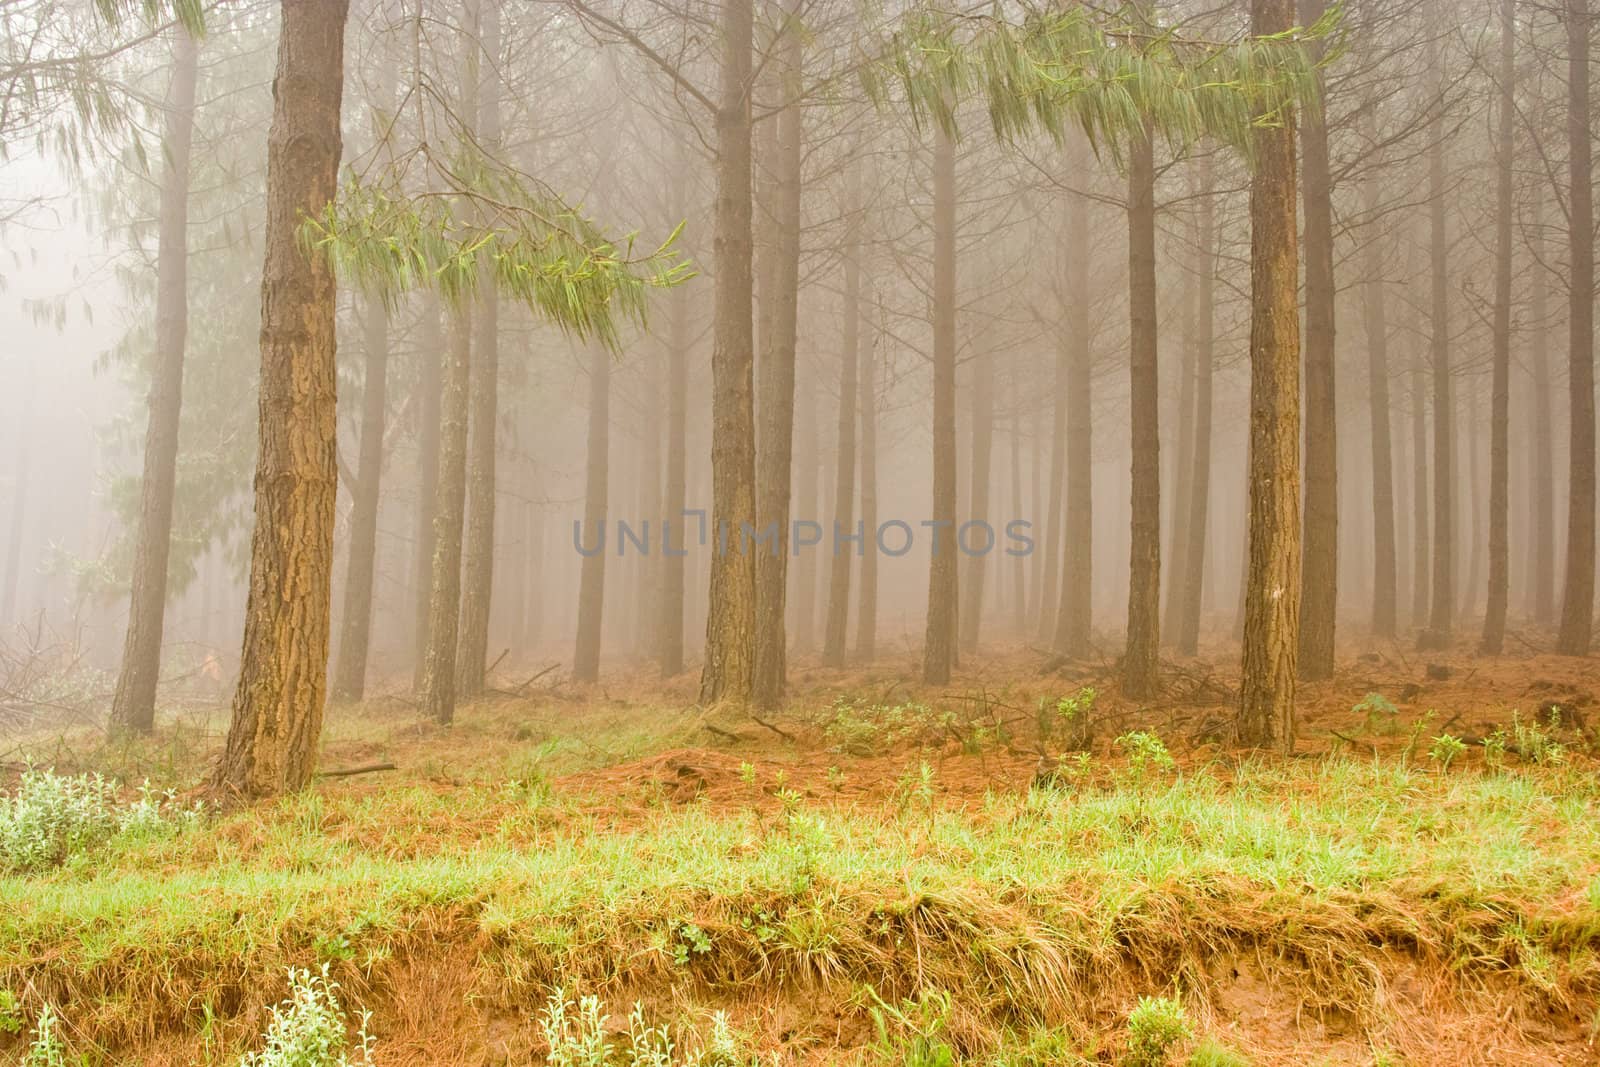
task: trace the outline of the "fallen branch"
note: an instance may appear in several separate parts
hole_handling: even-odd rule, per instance
[[[391,762],[379,762],[347,768],[320,770],[314,773],[314,777],[321,778],[339,778],[378,772],[396,770],[396,765]]]

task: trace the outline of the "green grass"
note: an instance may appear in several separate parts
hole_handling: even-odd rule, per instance
[[[1576,767],[1454,774],[1334,758],[1197,770],[1137,786],[998,794],[966,807],[791,803],[783,809],[610,809],[586,799],[481,782],[450,788],[401,780],[388,789],[314,792],[165,839],[81,855],[49,874],[0,878],[0,990],[51,989],[77,1025],[115,1047],[243,1001],[269,1002],[286,966],[320,961],[368,976],[391,959],[472,944],[483,1002],[513,1005],[568,978],[602,990],[680,983],[727,993],[745,982],[868,985],[893,998],[929,988],[951,992],[959,1015],[951,1031],[970,1046],[1008,1026],[1133,1003],[1132,992],[1171,993],[1140,976],[1177,975],[1184,993],[1205,996],[1207,956],[1269,945],[1312,1002],[1368,1016],[1376,1009],[1374,962],[1395,951],[1443,969],[1463,988],[1506,982],[1555,1001],[1592,998],[1600,979],[1593,946],[1600,935],[1600,786]]]

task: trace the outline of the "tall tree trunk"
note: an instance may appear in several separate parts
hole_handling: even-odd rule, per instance
[[[931,560],[923,671],[925,685],[948,685],[955,656],[958,585],[955,528],[957,506],[956,387],[956,222],[955,147],[942,131],[937,134],[933,157],[933,387],[932,452],[933,474]]]
[[[497,435],[499,404],[498,294],[492,272],[485,270],[476,303],[476,341],[472,364],[468,499],[458,675],[460,695],[471,700],[484,691],[494,577]],[[476,103],[475,138],[491,152],[500,142],[500,0],[470,0],[470,21],[476,22],[476,42],[467,43],[472,58],[467,75],[476,82],[472,96]]]
[[[1195,280],[1192,274],[1186,272],[1182,280],[1180,299],[1180,349],[1182,357],[1177,405],[1176,435],[1169,468],[1171,490],[1167,573],[1164,584],[1166,598],[1162,626],[1162,641],[1169,645],[1177,645],[1181,602],[1187,582],[1188,519],[1191,508],[1191,483],[1185,465],[1193,455],[1195,383],[1197,360],[1195,326],[1197,297]]]
[[[700,703],[747,702],[751,696],[755,662],[755,556],[740,545],[740,525],[755,523],[752,289],[752,160],[750,98],[753,24],[752,0],[723,0],[721,96],[717,113],[717,167],[712,424],[712,553],[705,652],[700,691]],[[729,533],[725,550],[721,535]]]
[[[689,306],[685,294],[675,293],[669,297],[671,304],[668,351],[667,428],[663,540],[664,544],[662,585],[658,634],[656,648],[660,674],[672,678],[684,670],[685,554],[688,550],[686,525],[682,513],[686,506],[687,407],[688,391]]]
[[[1589,78],[1590,16],[1587,0],[1567,0],[1565,17],[1569,51],[1568,67],[1569,223],[1570,227],[1569,314],[1570,465],[1566,580],[1557,650],[1565,655],[1586,655],[1591,648],[1595,572],[1595,508],[1596,504],[1594,366],[1594,280],[1592,150],[1589,117]]]
[[[1304,503],[1298,671],[1303,680],[1321,680],[1333,674],[1338,574],[1337,428],[1335,386],[1335,289],[1332,220],[1332,182],[1325,111],[1320,98],[1306,108],[1300,130],[1304,170],[1302,186],[1304,213],[1306,320],[1305,326]],[[1300,0],[1300,20],[1309,26],[1321,13],[1320,0]]]
[[[1159,684],[1160,541],[1159,400],[1157,337],[1157,285],[1155,239],[1155,174],[1152,139],[1148,130],[1135,137],[1129,152],[1128,207],[1129,258],[1131,481],[1130,566],[1127,635],[1122,671],[1122,690],[1131,699],[1144,699],[1156,694]]]
[[[1429,150],[1430,237],[1430,354],[1433,394],[1433,533],[1431,600],[1428,629],[1419,637],[1419,648],[1447,648],[1451,640],[1455,602],[1455,525],[1453,436],[1454,420],[1449,346],[1448,257],[1445,210],[1444,130],[1442,121],[1435,118],[1431,129],[1432,143]],[[1432,62],[1443,85],[1442,63],[1435,45]]]
[[[1089,223],[1086,197],[1070,194],[1067,230],[1067,292],[1072,295],[1067,304],[1066,451],[1067,458],[1063,561],[1054,643],[1059,652],[1075,660],[1089,656],[1092,618],[1093,542],[1092,456],[1093,440],[1092,409],[1092,355],[1089,343],[1090,302],[1088,260]],[[1075,163],[1085,163],[1084,152],[1075,152]]]
[[[1397,631],[1397,560],[1393,446],[1392,441],[1387,334],[1386,286],[1380,238],[1376,233],[1368,240],[1364,286],[1364,313],[1368,355],[1367,366],[1369,390],[1373,475],[1374,556],[1373,635],[1382,638],[1395,638]],[[1378,182],[1374,180],[1367,182],[1366,197],[1368,212],[1375,215],[1378,207]]]
[[[577,682],[598,682],[602,637],[606,560],[609,487],[609,420],[611,361],[610,353],[600,343],[591,343],[589,349],[589,415],[586,460],[585,511],[581,538],[583,548],[573,673]]]
[[[1215,202],[1210,159],[1204,158],[1200,161],[1197,285],[1197,317],[1195,325],[1195,389],[1193,446],[1190,458],[1190,509],[1187,517],[1188,539],[1177,648],[1181,655],[1197,655],[1207,560],[1213,409],[1215,346],[1214,289],[1216,266]]]
[[[1022,439],[1021,424],[1023,403],[1021,393],[1022,371],[1014,366],[1011,380],[1010,399],[1011,417],[1008,428],[1010,451],[1011,497],[1011,515],[1014,520],[1026,514],[1023,493],[1022,464]],[[1017,640],[1026,640],[1029,623],[1026,572],[1027,557],[1019,554],[1012,562],[1013,588],[1012,593],[1013,627]]]
[[[340,113],[347,0],[282,0],[273,118],[268,136],[267,209],[261,316],[260,436],[255,481],[255,524],[240,671],[225,748],[212,780],[217,788],[245,797],[267,796],[304,787],[311,779],[324,709],[328,647],[337,470],[336,443],[335,279],[327,258],[305,253],[296,236],[302,218],[318,216],[335,196],[341,148]]]
[[[1041,644],[1048,642],[1058,626],[1057,611],[1062,589],[1060,582],[1064,562],[1063,495],[1066,479],[1066,455],[1068,427],[1068,381],[1071,374],[1069,352],[1076,339],[1072,325],[1057,342],[1052,395],[1052,425],[1049,485],[1044,523],[1044,540],[1040,548],[1043,558],[1043,575],[1037,617],[1037,635]],[[1071,316],[1073,305],[1087,300],[1087,295],[1069,285],[1066,290],[1066,315]],[[1069,235],[1065,255],[1069,260],[1079,254]],[[1071,212],[1079,209],[1069,206],[1068,229],[1072,227]],[[1068,205],[1075,204],[1078,197],[1068,193]]]
[[[180,27],[173,47],[173,70],[166,106],[157,259],[156,351],[149,394],[140,509],[125,646],[110,716],[112,731],[148,734],[153,731],[156,691],[160,671],[182,399],[182,384],[187,326],[187,253],[188,175],[194,120],[198,43]]]
[[[859,376],[860,462],[860,502],[864,541],[858,594],[857,617],[856,658],[863,663],[871,663],[875,657],[878,558],[877,552],[876,377],[875,345],[869,343],[865,349],[862,372]]]
[[[379,298],[367,298],[364,320],[364,379],[361,432],[351,520],[342,623],[332,691],[333,699],[355,702],[362,700],[370,642],[374,575],[377,550],[377,529],[387,401],[388,312]]]
[[[860,279],[861,233],[859,191],[859,166],[851,166],[846,209],[848,231],[844,262],[844,331],[838,411],[833,538],[828,539],[832,546],[823,657],[826,666],[843,667],[846,656],[851,564],[849,550],[839,550],[838,534],[849,535],[853,527],[856,456],[856,417],[861,314]]]
[[[428,641],[424,660],[422,703],[425,712],[440,723],[451,723],[456,706],[460,611],[462,542],[466,494],[471,365],[472,318],[469,309],[459,308],[451,312],[449,348],[442,379],[439,461],[434,518]]]
[[[1546,320],[1548,291],[1548,277],[1543,267],[1543,240],[1536,236],[1531,302],[1532,336],[1529,343],[1533,377],[1531,419],[1533,438],[1532,456],[1534,467],[1532,472],[1533,498],[1529,527],[1534,541],[1531,613],[1540,624],[1551,624],[1556,620],[1555,579],[1555,467],[1551,368]],[[1535,200],[1532,230],[1537,235],[1541,233],[1540,201]]]
[[[780,40],[780,90],[786,103],[777,116],[776,200],[772,334],[759,365],[760,383],[757,497],[757,519],[762,528],[773,527],[773,545],[756,549],[756,607],[755,664],[752,698],[761,707],[775,707],[783,698],[787,676],[786,600],[793,450],[800,239],[801,182],[800,27],[787,25]]]
[[[973,367],[970,502],[968,513],[972,522],[988,523],[994,430],[992,378],[994,373],[991,365],[978,364]],[[994,544],[985,549],[973,546],[970,538],[966,539],[967,548],[963,549],[958,527],[956,533],[957,548],[967,552],[967,574],[962,607],[960,640],[963,650],[976,651],[982,620],[986,574],[985,562]]]
[[[1412,423],[1413,495],[1413,573],[1411,619],[1414,627],[1426,629],[1431,577],[1431,547],[1429,505],[1430,499],[1427,443],[1426,386],[1425,361],[1419,350],[1412,352],[1410,394]]]
[[[1502,651],[1509,593],[1509,435],[1512,260],[1512,190],[1514,155],[1515,0],[1502,0],[1499,127],[1497,145],[1496,279],[1493,336],[1493,373],[1491,407],[1491,443],[1489,509],[1489,579],[1484,628],[1480,648],[1486,654],[1498,654]]]
[[[819,483],[821,479],[820,433],[817,388],[814,374],[807,374],[797,383],[797,421],[799,433],[798,453],[795,464],[798,472],[796,503],[801,516],[816,518],[820,504]],[[793,645],[796,651],[811,652],[816,644],[816,625],[818,612],[820,563],[819,546],[796,557],[794,563],[794,626]]]
[[[1295,737],[1294,707],[1300,609],[1299,476],[1300,384],[1295,134],[1291,114],[1278,124],[1258,126],[1253,133],[1256,164],[1250,187],[1251,249],[1251,388],[1248,544],[1238,736],[1244,744],[1264,745],[1276,734],[1285,750],[1292,750]],[[1251,32],[1260,35],[1286,32],[1294,24],[1294,0],[1251,0]]]
[[[416,527],[414,544],[413,577],[415,597],[413,643],[413,690],[421,692],[429,642],[429,617],[432,598],[432,583],[440,460],[441,401],[446,356],[439,303],[436,294],[429,293],[424,296],[421,325],[420,364],[417,390],[418,478]]]

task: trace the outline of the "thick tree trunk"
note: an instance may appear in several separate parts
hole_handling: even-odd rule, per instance
[[[755,662],[755,556],[740,545],[740,526],[755,523],[752,292],[751,122],[749,92],[752,68],[753,0],[722,0],[724,61],[717,119],[717,169],[712,424],[712,555],[705,653],[700,692],[701,703],[746,702],[751,696]]]
[[[133,565],[128,630],[109,722],[114,732],[152,733],[161,659],[182,402],[182,385],[187,327],[187,247],[188,175],[194,120],[198,43],[180,28],[173,47],[173,71],[166,104],[157,257],[156,350],[149,393],[138,534]]]
[[[1569,315],[1570,466],[1566,581],[1557,650],[1565,655],[1586,655],[1591,648],[1595,575],[1595,508],[1596,504],[1594,366],[1594,268],[1592,158],[1589,94],[1590,15],[1587,0],[1567,0],[1565,18],[1568,36],[1568,117],[1570,261],[1569,270]]]
[[[440,309],[436,294],[425,295],[421,325],[420,364],[417,391],[418,479],[416,524],[413,565],[415,599],[413,641],[413,690],[421,692],[429,642],[429,618],[432,594],[440,451],[441,400],[446,356]]]
[[[933,233],[934,247],[933,312],[932,535],[927,619],[922,680],[927,685],[948,685],[955,658],[958,588],[955,524],[957,508],[956,385],[956,228],[955,147],[941,131],[937,136],[933,157]]]
[[[1181,364],[1175,438],[1169,466],[1170,490],[1167,571],[1164,581],[1165,603],[1161,633],[1164,644],[1176,646],[1178,639],[1180,604],[1187,583],[1188,519],[1191,508],[1191,483],[1185,466],[1193,454],[1195,384],[1197,359],[1195,336],[1196,284],[1192,274],[1184,273],[1180,296],[1180,338]]]
[[[1305,327],[1304,498],[1301,601],[1298,659],[1299,677],[1308,680],[1328,679],[1333,673],[1338,574],[1337,428],[1335,386],[1335,289],[1332,220],[1332,183],[1326,122],[1321,99],[1306,108],[1300,130],[1304,171],[1302,187],[1304,214],[1306,320]],[[1300,0],[1301,22],[1310,25],[1321,13],[1319,0]]]
[[[1069,325],[1064,336],[1057,341],[1052,396],[1052,425],[1049,485],[1043,532],[1043,542],[1038,548],[1043,557],[1043,573],[1037,617],[1037,637],[1041,644],[1047,643],[1058,629],[1057,609],[1061,599],[1061,573],[1064,564],[1063,495],[1066,479],[1066,457],[1068,426],[1068,381],[1070,377],[1070,348],[1076,341],[1073,326]],[[1073,305],[1087,301],[1087,294],[1069,284],[1066,290],[1067,315],[1071,317]],[[1066,256],[1069,260],[1078,254],[1069,234]],[[1068,230],[1072,227],[1071,213],[1082,208],[1069,206]],[[1069,204],[1076,205],[1077,197],[1068,193]]]
[[[1368,241],[1364,287],[1364,307],[1371,428],[1373,476],[1374,582],[1372,628],[1375,637],[1394,638],[1397,632],[1397,558],[1393,452],[1390,401],[1387,309],[1384,264],[1379,235],[1375,234]],[[1367,184],[1367,209],[1374,215],[1378,206],[1378,183],[1374,180]]]
[[[324,710],[328,646],[337,469],[336,444],[335,279],[326,257],[305,254],[296,236],[302,218],[318,216],[335,196],[341,147],[340,113],[347,0],[282,0],[273,118],[268,137],[267,209],[261,321],[260,436],[255,482],[255,522],[240,672],[225,749],[212,780],[217,788],[244,797],[260,797],[303,788],[311,779]]]
[[[1089,656],[1092,618],[1093,543],[1092,465],[1093,461],[1092,386],[1092,355],[1089,343],[1090,298],[1088,264],[1089,223],[1086,198],[1070,194],[1067,230],[1067,336],[1065,340],[1067,363],[1066,390],[1066,486],[1062,577],[1053,646],[1069,658],[1082,659]]]
[[[1428,627],[1419,638],[1419,648],[1446,649],[1451,641],[1455,603],[1455,524],[1453,435],[1454,419],[1449,345],[1448,260],[1445,208],[1444,130],[1442,122],[1436,119],[1431,129],[1433,142],[1429,150],[1430,236],[1430,352],[1433,404],[1433,528],[1431,602]],[[1441,63],[1435,51],[1432,63]]]
[[[609,485],[609,424],[611,357],[603,345],[591,342],[589,366],[589,417],[586,457],[586,479],[584,520],[580,538],[582,554],[573,674],[576,681],[592,683],[598,681],[601,650],[606,570]]]
[[[1299,341],[1295,134],[1291,117],[1253,132],[1256,161],[1250,192],[1251,242],[1251,388],[1248,547],[1238,736],[1244,744],[1264,745],[1276,734],[1285,750],[1292,750],[1295,737],[1294,709],[1300,592],[1299,497]],[[1259,35],[1285,32],[1294,24],[1293,0],[1252,0],[1251,32]]]
[[[1157,337],[1157,285],[1155,239],[1155,174],[1152,139],[1147,131],[1135,137],[1129,151],[1128,206],[1129,262],[1131,481],[1130,565],[1127,634],[1122,670],[1122,692],[1131,699],[1152,697],[1159,688],[1160,534],[1160,487],[1159,398]]]
[[[687,494],[686,468],[687,448],[688,353],[690,340],[689,305],[685,295],[677,292],[670,297],[671,303],[668,351],[667,436],[663,530],[664,548],[660,565],[663,569],[658,635],[655,648],[662,677],[674,677],[684,670],[685,554],[688,550],[687,529],[682,513],[686,506]]]
[[[387,401],[388,313],[380,299],[368,298],[364,311],[364,375],[361,431],[351,519],[342,622],[332,692],[333,699],[358,703],[363,697],[370,642],[374,576],[377,548],[377,529]]]
[[[442,378],[439,459],[434,517],[428,629],[429,638],[424,660],[422,703],[425,712],[440,723],[451,723],[455,712],[459,638],[462,542],[466,494],[472,327],[470,311],[458,309],[451,314],[449,347]]]
[[[1502,0],[1499,127],[1497,140],[1496,277],[1493,335],[1489,513],[1489,578],[1481,652],[1499,654],[1503,646],[1509,591],[1509,435],[1512,261],[1512,191],[1514,155],[1515,0]]]
[[[859,584],[857,612],[856,658],[863,663],[871,663],[875,656],[878,557],[875,532],[877,528],[876,403],[876,372],[875,345],[867,344],[859,379],[860,459],[860,502],[864,541]]]
[[[1201,160],[1200,195],[1197,243],[1200,254],[1198,263],[1195,374],[1194,433],[1189,475],[1190,490],[1187,537],[1188,541],[1177,645],[1178,653],[1192,657],[1197,654],[1207,563],[1214,382],[1215,340],[1214,285],[1216,269],[1215,200],[1210,159]]]
[[[759,707],[776,707],[783,698],[787,677],[786,603],[793,448],[800,239],[801,182],[800,33],[798,25],[786,28],[780,42],[780,90],[786,102],[778,117],[774,232],[772,333],[759,366],[760,379],[757,498],[757,519],[762,529],[772,528],[772,544],[755,549],[756,591],[755,670],[751,696]]]
[[[850,230],[845,251],[843,316],[844,330],[837,427],[837,447],[832,536],[823,536],[831,548],[828,600],[823,649],[823,662],[830,667],[844,667],[846,655],[851,563],[850,546],[837,538],[853,533],[856,456],[856,415],[861,324],[860,271],[861,241],[857,168],[852,168],[846,213]]]
[[[796,503],[801,516],[821,521],[818,515],[820,498],[821,464],[820,432],[817,389],[813,374],[808,374],[797,381],[797,424],[799,440],[795,464],[797,471]],[[820,546],[802,552],[794,561],[795,594],[793,605],[794,630],[792,647],[799,652],[810,652],[815,648],[821,566],[819,552],[825,550]]]
[[[978,364],[973,367],[971,457],[969,521],[988,524],[994,429],[992,377],[994,372],[991,365]],[[980,527],[974,527],[964,539],[957,529],[957,548],[968,553],[962,608],[960,639],[962,650],[976,651],[981,628],[986,576],[986,560],[998,543],[998,537],[985,548],[986,535]]]

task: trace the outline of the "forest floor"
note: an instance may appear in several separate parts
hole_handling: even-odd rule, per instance
[[[1304,687],[1295,757],[1242,752],[1226,742],[1234,673],[1228,656],[1170,664],[1162,698],[1136,704],[1119,699],[1110,666],[1071,668],[1025,650],[975,658],[948,688],[924,691],[909,653],[862,670],[828,671],[800,659],[789,706],[769,716],[693,708],[693,677],[660,683],[643,674],[578,688],[552,671],[524,684],[509,678],[442,728],[397,696],[330,710],[320,767],[335,772],[393,763],[395,769],[324,778],[303,795],[209,819],[172,834],[120,836],[42,872],[0,874],[0,1063],[22,1057],[28,1021],[47,1000],[61,1015],[68,1046],[92,1063],[230,1064],[260,1036],[292,966],[327,964],[348,1010],[369,1010],[379,1065],[545,1063],[540,1014],[554,986],[603,997],[615,1029],[637,1000],[651,1018],[704,1034],[711,1009],[724,1010],[743,1047],[767,1064],[1137,1064],[1139,997],[1181,1000],[1189,1030],[1160,1062],[1206,1064],[1600,1064],[1600,661],[1538,656],[1417,655],[1396,649],[1350,656],[1333,680]],[[31,735],[0,761],[0,789],[14,786],[26,763],[191,791],[220,747],[225,708],[170,710],[154,740],[114,745],[91,731]],[[1094,688],[1092,754],[1065,753],[1074,696]],[[1446,733],[1465,747],[1446,761]]]

